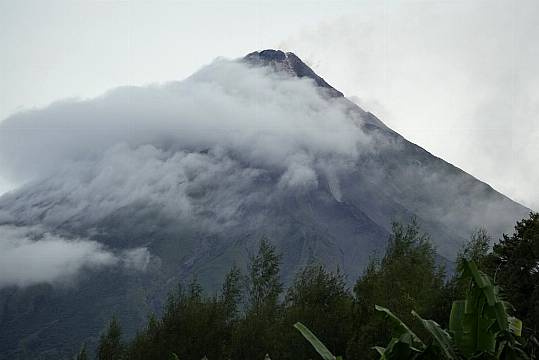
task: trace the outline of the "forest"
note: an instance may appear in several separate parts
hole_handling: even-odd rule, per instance
[[[220,294],[207,295],[195,279],[171,292],[161,316],[150,315],[146,325],[131,339],[124,339],[121,325],[114,316],[101,336],[95,355],[98,360],[144,359],[332,359],[334,354],[350,359],[535,359],[539,346],[537,339],[537,325],[539,317],[539,213],[530,213],[529,217],[517,222],[513,234],[504,236],[494,243],[484,228],[476,230],[460,251],[456,260],[456,270],[451,272],[441,262],[429,237],[413,219],[409,224],[394,224],[384,256],[373,255],[368,266],[350,289],[340,269],[327,269],[314,261],[297,273],[293,284],[286,289],[280,279],[280,255],[267,239],[261,239],[258,253],[253,255],[245,272],[234,265],[226,275]],[[75,359],[83,360],[95,356],[83,344]],[[458,331],[453,325],[460,320]]]

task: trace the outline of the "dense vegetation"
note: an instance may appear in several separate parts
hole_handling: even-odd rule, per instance
[[[406,225],[395,224],[384,257],[374,257],[351,291],[347,288],[343,274],[326,270],[323,266],[313,263],[300,271],[292,285],[285,291],[279,277],[280,256],[268,241],[262,240],[257,254],[251,259],[247,274],[243,274],[234,266],[226,276],[220,295],[206,296],[196,280],[181,286],[170,295],[162,316],[158,318],[152,316],[145,327],[129,342],[122,341],[120,325],[116,319],[112,320],[100,340],[96,355],[101,360],[134,359],[203,359],[263,359],[269,355],[272,359],[316,359],[318,354],[294,327],[295,322],[301,322],[314,332],[333,354],[343,354],[348,359],[373,359],[381,357],[372,347],[389,343],[395,336],[392,320],[375,309],[375,304],[388,309],[422,339],[432,339],[432,334],[414,314],[412,309],[423,318],[432,319],[442,327],[451,329],[449,316],[453,301],[468,296],[472,288],[469,276],[455,276],[447,279],[444,267],[438,264],[436,252],[427,235],[422,233],[416,222]],[[516,306],[515,314],[524,324],[521,345],[528,357],[534,358],[537,347],[536,335],[539,311],[539,214],[532,213],[529,217],[517,222],[513,236],[506,236],[490,250],[490,240],[485,230],[478,230],[462,250],[457,261],[460,268],[472,261],[506,291],[496,295]],[[84,346],[77,358],[81,360],[88,358]]]
[[[381,360],[393,359],[404,360],[467,360],[476,359],[491,360],[527,359],[535,358],[524,338],[522,342],[522,322],[517,318],[511,315],[511,308],[500,296],[499,288],[495,286],[489,276],[479,270],[473,260],[461,259],[459,269],[459,280],[468,282],[469,286],[466,291],[466,297],[453,302],[449,319],[449,330],[444,329],[435,321],[422,318],[418,313],[412,310],[411,314],[427,333],[429,338],[421,338],[405,323],[388,309],[375,305],[376,310],[382,313],[389,324],[393,334],[391,339],[385,347],[379,346],[374,348],[380,356]],[[342,360],[341,356],[337,357],[307,328],[302,323],[296,323],[295,326],[312,345],[324,360]]]

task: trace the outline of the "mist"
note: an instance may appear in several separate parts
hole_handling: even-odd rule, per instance
[[[130,271],[144,271],[149,261],[149,252],[143,248],[130,249],[119,252],[113,252],[97,242],[85,239],[68,239],[45,232],[39,227],[0,226],[0,232],[2,239],[0,243],[0,288],[12,286],[25,287],[41,283],[58,284],[72,284],[81,271],[90,269],[97,270],[109,267],[118,266]]]
[[[41,226],[52,236],[63,236],[59,229],[67,229],[76,238],[89,239],[73,245],[68,238],[49,242],[50,246],[61,246],[74,273],[118,262],[118,256],[109,255],[122,251],[112,248],[107,250],[91,236],[111,228],[101,227],[109,218],[130,216],[127,209],[154,210],[160,221],[212,235],[235,233],[235,229],[257,231],[266,215],[249,213],[249,209],[273,209],[283,206],[282,199],[302,196],[305,203],[327,191],[333,201],[379,217],[376,225],[389,231],[392,221],[411,211],[429,221],[442,221],[444,225],[426,224],[428,231],[439,232],[440,237],[434,240],[443,256],[452,258],[470,229],[485,225],[497,236],[510,229],[516,218],[528,211],[502,196],[495,195],[488,186],[444,163],[433,162],[432,157],[381,125],[377,131],[366,131],[371,120],[363,118],[366,114],[342,97],[330,97],[310,79],[236,60],[218,59],[184,80],[143,87],[119,87],[91,100],[66,99],[44,108],[15,114],[0,124],[0,167],[13,183],[24,184],[0,198],[0,224],[17,224],[21,226]],[[120,233],[114,243],[151,249],[151,238],[132,241]],[[17,257],[40,246],[25,237],[17,247]],[[359,251],[362,260],[368,255]]]
[[[245,160],[257,161],[269,166],[288,167],[313,161],[313,155],[356,157],[360,146],[366,145],[368,139],[347,116],[345,106],[337,101],[327,101],[309,81],[291,78],[282,79],[283,74],[271,73],[265,68],[252,68],[238,62],[220,60],[200,71],[185,81],[150,87],[126,87],[113,90],[98,98],[85,101],[67,100],[58,102],[44,109],[17,114],[5,120],[0,126],[0,165],[9,179],[21,182],[49,175],[70,161],[83,161],[97,159],[113,146],[122,143],[135,147],[147,144],[171,153],[181,148],[196,151],[212,149],[237,150]]]
[[[95,241],[57,237],[54,229],[70,224],[77,224],[78,228],[91,227],[122,208],[135,204],[139,207],[158,207],[163,216],[180,221],[197,223],[202,228],[218,231],[241,222],[240,209],[254,203],[266,204],[283,194],[307,192],[318,187],[320,179],[330,182],[333,195],[339,200],[340,194],[337,173],[355,161],[359,155],[380,149],[380,143],[373,145],[373,138],[361,131],[362,118],[351,113],[344,99],[330,99],[309,79],[301,79],[263,67],[255,67],[239,61],[220,59],[183,81],[145,87],[120,87],[91,100],[62,100],[42,109],[17,113],[0,124],[0,167],[10,180],[24,185],[0,198],[0,224],[21,224],[25,226],[41,226],[49,233],[36,242],[27,236],[14,237],[8,228],[0,227],[0,236],[8,238],[3,243],[3,266],[13,270],[5,272],[0,285],[24,285],[70,277],[86,268],[99,268],[119,263],[123,257]],[[264,186],[268,178],[276,178],[275,185]],[[45,261],[38,261],[39,254],[44,254]]]

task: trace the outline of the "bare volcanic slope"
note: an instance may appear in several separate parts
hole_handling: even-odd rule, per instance
[[[383,250],[393,221],[408,221],[413,217],[429,232],[442,257],[451,260],[461,244],[477,226],[485,227],[495,236],[511,230],[514,221],[525,216],[529,210],[466,173],[403,138],[370,113],[353,104],[292,53],[266,49],[237,60],[217,60],[186,79],[158,86],[117,88],[93,100],[63,100],[45,108],[15,114],[0,124],[0,165],[3,171],[24,185],[0,198],[0,359],[27,358],[59,359],[75,353],[83,341],[92,346],[110,315],[117,314],[129,334],[152,312],[158,312],[169,289],[195,276],[208,289],[217,289],[225,272],[235,262],[243,266],[263,236],[276,244],[283,255],[283,280],[287,283],[300,267],[311,261],[319,261],[331,268],[340,267],[352,281],[358,277],[373,252]]]

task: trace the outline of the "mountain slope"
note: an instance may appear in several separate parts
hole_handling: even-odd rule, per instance
[[[452,259],[463,242],[477,226],[485,226],[494,237],[511,230],[513,223],[530,211],[468,174],[411,143],[342,95],[293,54],[267,49],[236,61],[218,61],[185,80],[158,87],[116,89],[97,99],[56,103],[45,109],[16,114],[0,124],[0,165],[28,183],[19,189],[0,198],[0,234],[15,234],[2,249],[15,254],[13,249],[54,243],[66,246],[92,244],[94,251],[80,258],[80,267],[61,259],[53,263],[69,274],[34,281],[35,274],[22,273],[0,278],[0,359],[40,357],[56,359],[72,355],[83,341],[94,344],[106,320],[115,312],[130,335],[151,311],[159,312],[167,291],[195,276],[206,288],[217,289],[225,272],[234,262],[243,267],[263,236],[273,241],[283,254],[283,279],[287,283],[302,265],[317,260],[331,268],[340,267],[353,282],[360,274],[373,252],[383,250],[393,221],[409,221],[413,216],[429,232],[442,257]],[[108,261],[86,261],[98,255]]]

